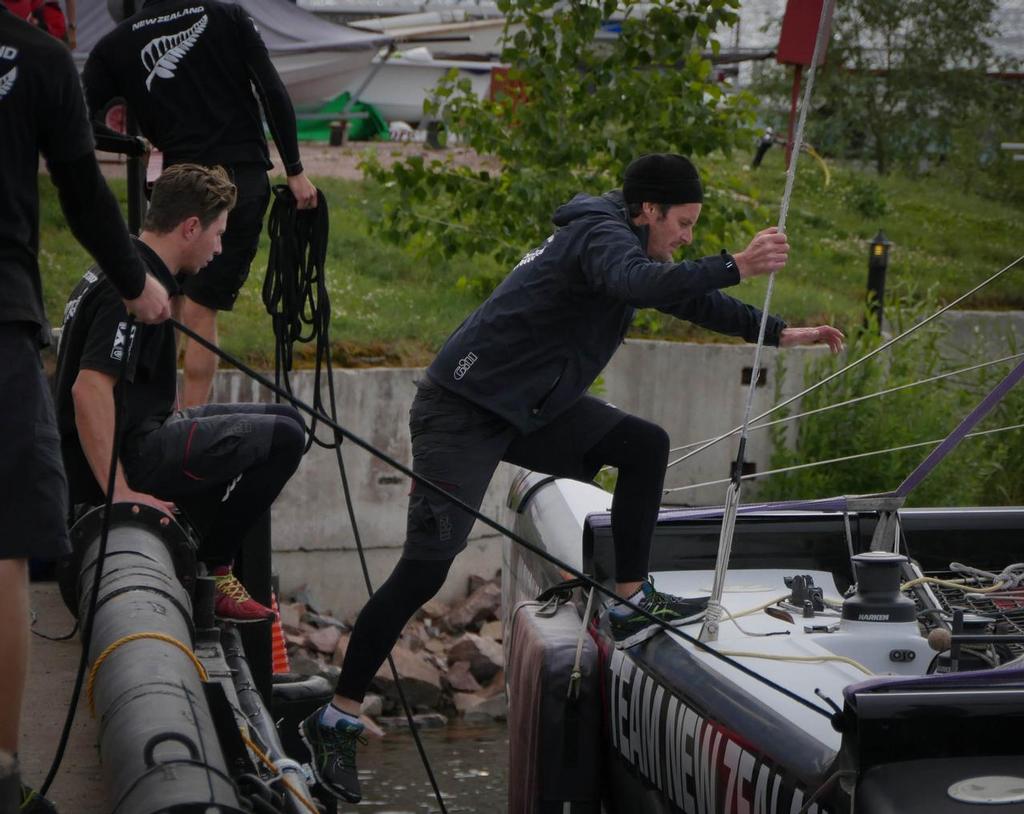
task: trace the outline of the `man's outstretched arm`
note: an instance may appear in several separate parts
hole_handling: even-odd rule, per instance
[[[114,422],[115,408],[114,389],[117,378],[104,372],[88,369],[81,369],[72,388],[76,427],[82,449],[101,491],[105,494],[109,476],[109,470],[114,441]],[[112,502],[129,502],[149,505],[168,515],[174,510],[174,504],[130,488],[126,480],[121,462],[118,461]]]

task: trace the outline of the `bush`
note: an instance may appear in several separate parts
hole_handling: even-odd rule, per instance
[[[1005,364],[986,368],[800,419],[792,449],[785,445],[793,430],[787,423],[773,427],[773,469],[941,439],[947,436],[1007,372]],[[1024,500],[1024,432],[1018,430],[965,439],[908,497],[908,505],[928,506],[1013,504]],[[913,336],[806,396],[797,408],[802,412],[860,397],[978,363],[980,355],[968,348],[961,354],[939,354],[944,330],[933,323]],[[867,494],[894,490],[934,447],[923,446],[778,475],[765,479],[758,494],[766,500],[819,498],[840,495]],[[860,329],[851,334],[846,357],[815,358],[804,371],[806,383],[820,381],[843,365],[877,348],[882,341],[873,329]],[[933,297],[926,297],[917,305],[908,304],[914,292],[897,290],[894,303],[887,308],[895,331],[900,333],[936,309]],[[1024,387],[1016,387],[975,430],[1024,424]]]

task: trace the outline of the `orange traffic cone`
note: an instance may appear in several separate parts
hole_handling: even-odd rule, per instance
[[[280,611],[276,594],[272,592],[272,608],[276,614],[272,624],[272,658],[273,674],[290,673],[290,668],[280,615]]]

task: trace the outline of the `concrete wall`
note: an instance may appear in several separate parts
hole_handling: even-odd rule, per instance
[[[740,424],[746,389],[741,380],[752,359],[750,347],[630,341],[621,349],[600,380],[601,395],[621,408],[664,426],[676,445],[703,440]],[[280,574],[283,594],[305,585],[322,605],[343,616],[359,610],[365,597],[353,530],[346,510],[334,451],[313,447],[275,505],[273,512],[274,568]],[[406,465],[412,460],[407,420],[420,369],[390,369],[343,370],[335,372],[339,419],[343,426]],[[342,451],[372,581],[377,585],[387,576],[400,554],[404,533],[409,478],[353,444],[345,441]],[[442,596],[448,599],[464,594],[468,574],[492,575],[500,565],[500,537],[479,521],[472,532],[469,548],[457,560]],[[667,486],[683,485],[727,476],[729,460],[735,455],[735,440],[722,443],[669,472]],[[220,371],[213,399],[221,402],[265,400],[271,396],[237,371]],[[502,463],[484,500],[483,512],[509,526],[513,518],[504,504],[515,469]],[[756,391],[755,414],[773,404],[776,350],[766,349],[763,361],[767,382]],[[671,495],[668,502],[689,504],[722,502],[724,485]],[[799,388],[805,355],[820,350],[792,350],[783,392],[792,393]],[[765,433],[752,436],[747,458],[761,470],[767,466],[770,449]],[[313,403],[313,375],[307,372],[292,377],[296,397]]]
[[[753,364],[751,346],[629,341],[621,348],[598,382],[600,395],[625,410],[661,424],[669,433],[675,447],[714,437],[740,424],[747,390],[743,382],[744,369]],[[365,591],[333,451],[313,448],[273,509],[274,565],[286,593],[305,585],[323,606],[341,615],[354,614],[364,601]],[[412,461],[407,422],[419,369],[338,370],[335,374],[340,423],[402,463]],[[373,583],[380,584],[398,559],[404,535],[408,478],[347,441],[343,453]],[[1024,314],[959,312],[947,318],[944,345],[950,349],[950,367],[1007,354],[1024,345]],[[825,350],[804,348],[781,351],[769,348],[763,354],[764,383],[756,392],[753,417],[774,404],[777,383],[784,397],[800,391],[807,357]],[[447,600],[463,594],[469,573],[490,575],[500,566],[500,537],[488,527],[477,522],[468,549],[457,560],[442,595]],[[726,477],[737,446],[734,437],[669,470],[665,486],[672,488]],[[217,401],[263,400],[270,396],[236,371],[219,372],[214,396]],[[515,470],[502,464],[482,504],[484,513],[509,526],[513,520],[504,502]],[[665,503],[688,505],[722,504],[725,485],[671,493]],[[751,433],[746,459],[761,472],[769,467],[771,448],[767,431]],[[301,373],[292,378],[297,397],[312,403],[312,373]],[[784,358],[785,379],[776,383],[779,354]],[[756,497],[756,482],[745,489],[744,500]]]

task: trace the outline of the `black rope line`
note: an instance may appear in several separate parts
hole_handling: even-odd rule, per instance
[[[329,216],[325,196],[318,188],[318,206],[311,210],[298,210],[288,186],[275,186],[275,199],[268,222],[271,246],[263,292],[264,303],[272,318],[275,336],[275,382],[282,385],[294,402],[289,376],[292,367],[294,342],[315,340],[314,404],[306,451],[315,443],[335,451],[345,502],[368,595],[374,594],[341,448],[344,435],[334,431],[334,443],[321,442],[315,435],[318,414],[327,414],[336,424],[337,410],[329,335],[331,310],[325,271],[326,249],[329,230]],[[447,814],[445,803],[430,761],[415,723],[412,709],[402,687],[399,673],[390,652],[387,659],[411,734],[442,814]],[[328,410],[324,409],[321,394],[321,378],[323,369],[326,373],[329,397]]]
[[[82,649],[70,703],[56,752],[45,780],[39,791],[40,796],[45,796],[55,778],[64,756],[84,682],[103,571],[111,522],[113,496],[123,432],[123,419],[125,396],[125,381],[132,344],[130,340],[134,328],[135,318],[128,314],[124,334],[126,338],[117,382],[114,392],[114,432],[98,552],[94,565],[92,591],[84,620],[78,619],[82,629]]]
[[[466,503],[437,484],[419,474],[335,421],[284,390],[242,361],[172,318],[170,322],[179,330],[272,392],[288,400],[294,407],[305,412],[348,440],[398,471],[415,480],[434,493],[443,497],[457,507],[529,551],[576,578],[603,595],[624,605],[662,629],[677,636],[703,652],[723,662],[824,717],[831,718],[831,712],[729,657],[652,614],[631,601],[620,597],[611,589],[599,583],[572,566],[560,560]]]
[[[78,631],[79,627],[79,622],[77,618],[71,630],[67,634],[51,636],[33,629],[31,631],[33,635],[45,640],[53,642],[58,642],[67,641],[73,638]],[[33,619],[33,626],[35,622]]]

